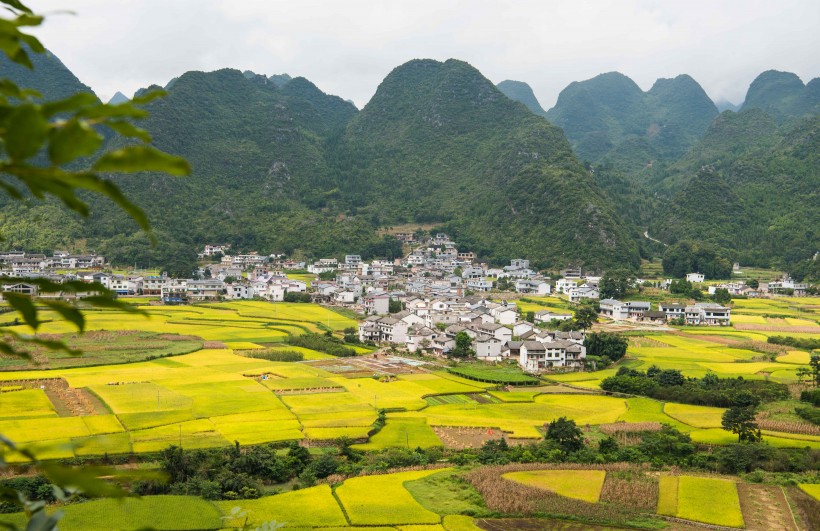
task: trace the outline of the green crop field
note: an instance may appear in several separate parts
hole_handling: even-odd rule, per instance
[[[422,478],[441,471],[439,470],[405,472],[378,476],[358,477],[346,480],[335,492],[353,525],[388,525],[439,524],[441,517],[420,505],[402,485],[406,482]]]
[[[551,491],[562,496],[577,499],[591,503],[597,503],[600,498],[600,493],[606,477],[606,472],[601,470],[536,470],[532,471],[511,472],[501,476],[506,479],[529,486]]]
[[[475,363],[470,364],[462,364],[450,369],[450,373],[472,380],[491,383],[519,385],[537,385],[540,381],[524,373],[518,366],[497,366]]]
[[[669,416],[683,423],[696,428],[717,428],[721,427],[721,418],[726,409],[673,403],[667,403],[664,407],[664,412]]]
[[[681,518],[717,525],[732,527],[743,527],[744,523],[736,483],[730,480],[685,476],[679,476],[678,481],[678,506],[676,515]]]
[[[141,498],[103,499],[68,505],[60,509],[65,513],[59,524],[60,531],[87,531],[101,529],[133,530],[146,529],[177,531],[190,530],[214,530],[223,528],[220,511],[211,503],[200,498],[189,496],[150,496]],[[25,520],[22,514],[0,514],[0,523],[7,522],[22,526]]]
[[[425,418],[404,417],[406,418],[388,418],[386,425],[365,444],[355,446],[364,450],[389,448],[387,447],[426,448],[443,445],[439,439],[428,425]]]
[[[247,523],[255,527],[274,520],[280,524],[284,524],[288,527],[328,527],[333,526],[346,527],[347,522],[343,513],[332,493],[329,485],[320,485],[310,488],[256,499],[219,501],[215,503],[225,516],[225,526],[241,528],[247,518]],[[240,508],[242,516],[231,518],[231,512],[235,506]]]
[[[661,475],[659,479],[659,493],[657,509],[657,514],[668,516],[676,516],[678,511],[678,500],[679,480],[678,476]]]

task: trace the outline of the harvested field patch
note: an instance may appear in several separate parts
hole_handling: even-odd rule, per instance
[[[781,488],[775,485],[764,485],[739,483],[737,487],[744,521],[747,529],[754,531],[782,530],[787,531],[797,531],[788,503]]]
[[[531,444],[539,441],[539,439],[519,439],[511,438],[501,430],[481,428],[457,427],[434,426],[432,428],[437,437],[444,443],[445,447],[455,449],[480,448],[486,441],[506,438],[508,443],[512,445],[517,444]]]

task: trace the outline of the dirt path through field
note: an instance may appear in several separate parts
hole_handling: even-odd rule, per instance
[[[746,484],[741,483],[737,486],[746,529],[754,531],[773,531],[777,530],[792,531],[798,531],[793,519],[791,510],[783,493],[779,486]]]

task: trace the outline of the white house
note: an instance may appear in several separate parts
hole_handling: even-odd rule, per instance
[[[680,318],[684,317],[686,306],[680,303],[659,303],[659,310],[665,313],[667,320],[671,320]]]
[[[569,367],[580,368],[586,355],[586,350],[584,346],[572,341],[556,340],[551,342],[525,341],[521,344],[519,352],[519,363],[524,370],[531,372],[537,372],[544,369],[555,367]]]
[[[574,280],[566,278],[562,278],[557,280],[555,284],[555,288],[557,293],[568,293],[571,288],[574,288],[579,284]]]
[[[686,324],[693,325],[715,325],[726,326],[730,325],[730,308],[713,303],[697,303],[685,308],[685,316]]]
[[[234,300],[245,299],[251,299],[254,295],[254,290],[249,284],[239,283],[233,283],[225,285],[226,293],[226,298]]]
[[[572,319],[574,315],[568,314],[564,314],[554,313],[549,310],[542,310],[535,313],[535,319],[534,319],[536,323],[547,324],[554,320],[562,321]]]
[[[569,300],[572,302],[578,302],[583,299],[599,299],[599,292],[597,288],[586,284],[584,284],[578,287],[571,288],[569,292]]]
[[[628,318],[628,307],[622,302],[615,299],[604,299],[600,301],[600,315],[608,317],[614,320],[622,320]]]
[[[506,325],[511,325],[515,323],[518,318],[518,314],[513,307],[507,306],[499,306],[490,310],[490,314],[494,317],[499,324]]]
[[[686,275],[686,281],[694,283],[700,283],[704,282],[705,278],[705,275],[700,273],[694,272],[696,273],[690,273]]]
[[[478,339],[473,342],[473,350],[475,351],[477,359],[484,361],[500,361],[502,358],[502,347],[505,342],[493,337],[486,337],[488,338]]]
[[[387,293],[379,292],[376,292],[366,295],[362,299],[362,303],[365,314],[376,314],[381,315],[389,313],[389,296]]]
[[[515,290],[519,293],[529,294],[546,295],[551,293],[551,287],[547,282],[542,280],[518,279],[515,283]]]

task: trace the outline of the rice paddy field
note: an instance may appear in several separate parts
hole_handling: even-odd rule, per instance
[[[521,471],[506,473],[502,477],[511,481],[553,492],[562,496],[580,500],[590,503],[598,503],[607,472],[600,470],[536,470],[534,471]]]
[[[618,398],[599,395],[492,390],[494,386],[444,371],[410,370],[388,379],[374,378],[371,370],[347,366],[353,362],[287,344],[279,347],[302,352],[308,362],[282,363],[242,356],[242,352],[280,343],[289,334],[355,326],[355,321],[318,305],[245,301],[189,306],[142,306],[148,317],[96,310],[88,313],[88,334],[115,334],[138,329],[141,334],[172,334],[202,338],[206,348],[191,353],[121,364],[0,372],[0,432],[36,451],[44,458],[64,458],[83,455],[155,452],[175,443],[189,449],[293,440],[327,440],[344,436],[356,439],[362,449],[442,445],[432,428],[465,428],[504,432],[515,438],[541,439],[544,424],[563,416],[589,426],[622,422],[662,422],[691,434],[695,441],[710,444],[733,443],[733,435],[720,429],[721,409],[663,403],[641,398]],[[785,383],[795,382],[797,369],[808,362],[806,351],[789,351],[772,361],[742,344],[727,344],[726,339],[747,342],[764,340],[769,332],[706,328],[632,338],[625,365],[644,370],[652,365],[681,369],[686,376],[701,376],[711,371],[722,377],[766,378]],[[764,438],[773,445],[788,447],[820,447],[820,437],[765,431]],[[553,379],[576,387],[595,389],[614,369],[595,372],[558,375]],[[40,332],[50,334],[74,333],[69,325],[46,312]],[[739,311],[769,307],[794,311],[794,302],[748,300]],[[387,426],[367,440],[380,408],[387,410]],[[67,409],[62,401],[73,397],[92,405],[79,411]],[[63,383],[63,395],[39,384],[41,380]],[[800,307],[803,321],[813,308]],[[26,326],[17,326],[17,332],[27,333]]]
[[[714,525],[740,528],[744,527],[744,520],[741,508],[736,482],[726,479],[710,478],[687,476],[662,476],[659,483],[660,490],[659,494],[658,513]]]
[[[150,496],[120,500],[104,499],[69,505],[62,508],[65,514],[60,523],[60,530],[85,531],[100,529],[213,530],[227,528],[258,528],[274,522],[287,529],[358,530],[356,529],[403,531],[474,531],[478,529],[469,516],[438,514],[421,505],[405,487],[406,483],[441,473],[448,473],[448,469],[438,469],[351,478],[332,488],[325,484],[300,490],[255,499],[229,500],[212,502],[191,496]],[[13,514],[0,514],[0,523],[24,525],[25,519],[21,513]]]

